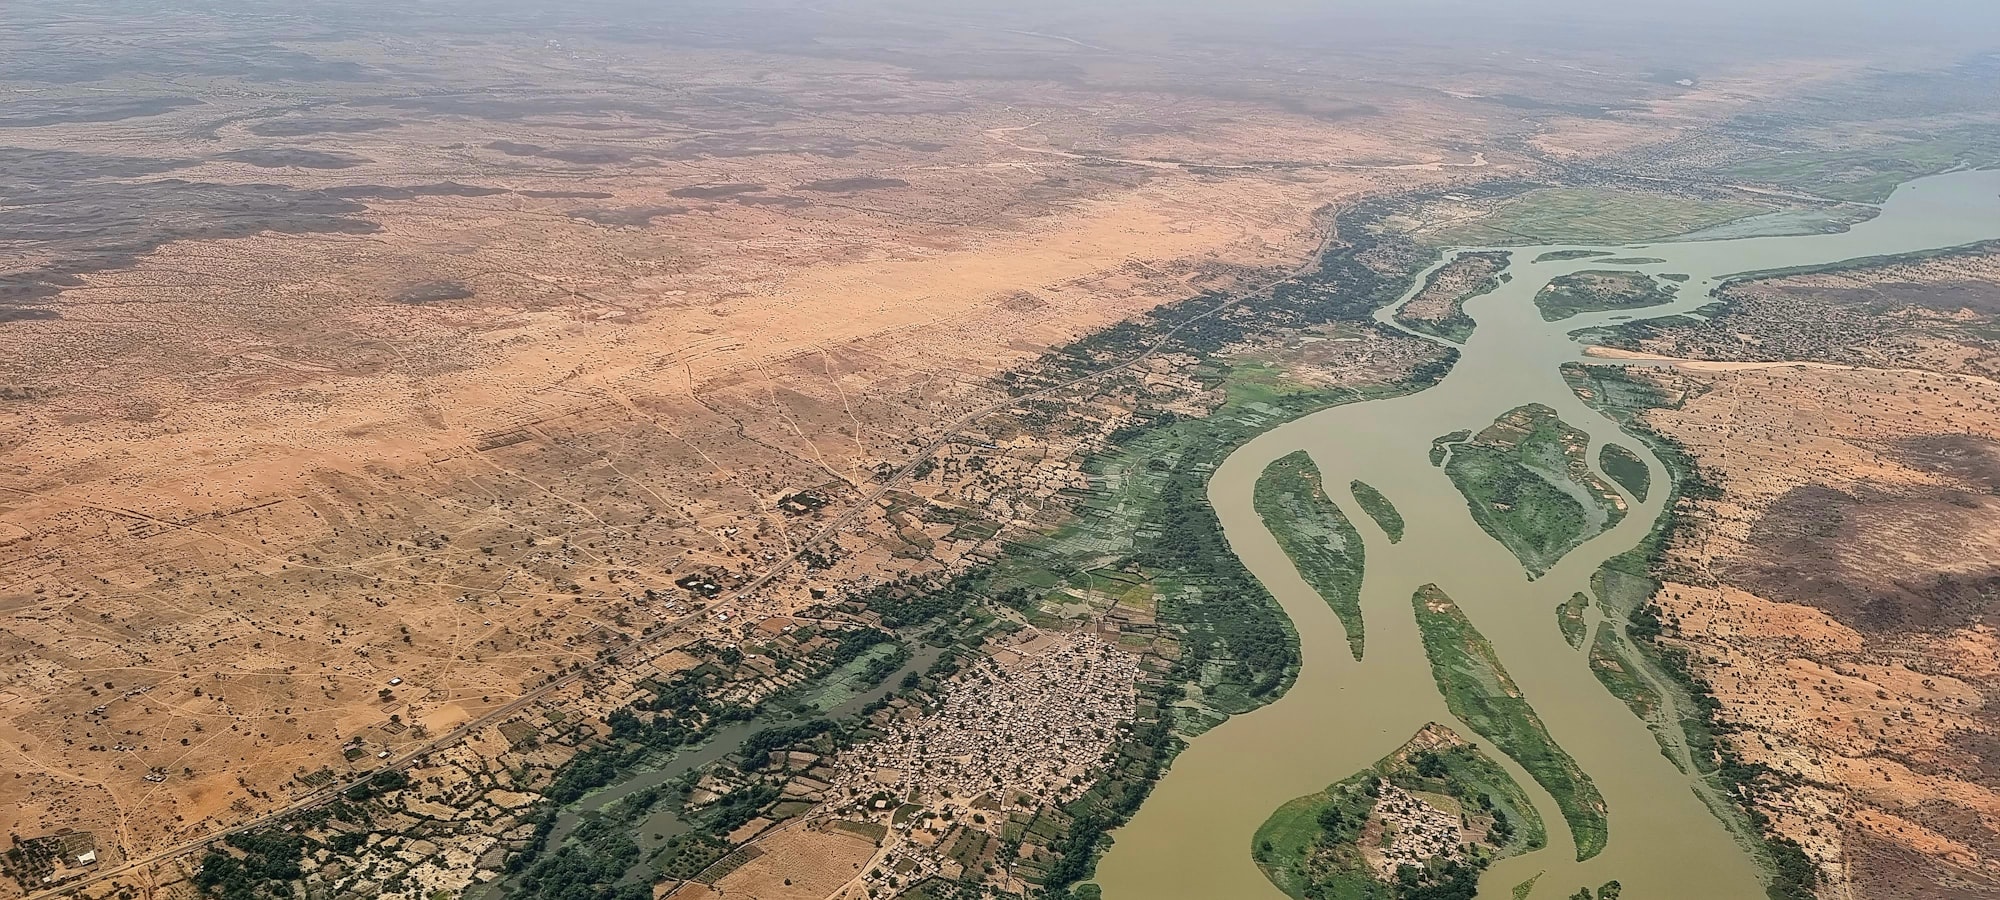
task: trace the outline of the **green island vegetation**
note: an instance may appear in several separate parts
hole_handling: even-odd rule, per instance
[[[1528,900],[1542,873],[1537,874],[1514,886],[1511,893],[1513,900]]]
[[[1309,585],[1325,600],[1341,621],[1353,657],[1358,660],[1363,657],[1365,632],[1360,603],[1360,591],[1365,561],[1365,546],[1358,532],[1325,490],[1321,474],[1306,451],[1296,451],[1271,463],[1260,476],[1254,489],[1254,504],[1262,520]]]
[[[1651,728],[1662,745],[1662,753],[1678,766],[1682,765],[1674,746],[1668,724],[1662,721],[1662,701],[1659,693],[1642,675],[1627,642],[1613,624],[1597,630],[1588,655],[1590,668],[1598,680]]]
[[[1969,125],[1922,135],[1901,135],[1869,145],[1830,150],[1795,151],[1729,164],[1723,171],[1731,178],[1789,188],[1832,199],[1876,205],[1887,199],[1899,185],[1921,177],[1962,168],[1979,168],[2000,165],[2000,130],[1985,125]]]
[[[1636,272],[1608,270],[1586,270],[1557,277],[1536,294],[1535,301],[1545,321],[1559,321],[1583,313],[1650,307],[1671,301],[1674,293],[1651,276]]]
[[[1486,217],[1424,236],[1434,244],[1449,246],[1491,246],[1549,244],[1620,244],[1671,237],[1772,211],[1774,205],[1736,200],[1686,198],[1668,194],[1597,187],[1552,187],[1530,190],[1501,202]]]
[[[1665,259],[1653,257],[1617,257],[1600,260],[1605,265],[1644,265],[1664,263]]]
[[[1589,606],[1589,597],[1582,592],[1575,592],[1570,598],[1558,606],[1557,613],[1559,628],[1563,636],[1572,648],[1580,648],[1588,630],[1588,622],[1584,614]]]
[[[1410,301],[1396,310],[1394,316],[1396,322],[1412,330],[1459,344],[1470,338],[1477,324],[1464,311],[1464,304],[1471,299],[1492,292],[1512,277],[1504,271],[1511,256],[1508,251],[1479,251],[1459,254],[1448,263],[1434,270]]]
[[[1570,896],[1568,900],[1618,900],[1622,895],[1622,885],[1615,879],[1600,886],[1595,893],[1587,886],[1581,888]]]
[[[1350,488],[1358,505],[1381,527],[1392,544],[1400,542],[1404,534],[1405,522],[1397,509],[1388,498],[1370,485],[1359,480],[1350,482]]]
[[[1297,900],[1470,900],[1475,894],[1478,875],[1494,860],[1546,847],[1546,827],[1523,789],[1486,755],[1446,727],[1433,723],[1373,766],[1318,792],[1285,803],[1259,828],[1253,839],[1253,857],[1272,883]],[[1428,854],[1407,845],[1425,840],[1451,849],[1447,854]]]
[[[1544,252],[1534,258],[1533,262],[1538,263],[1553,261],[1566,261],[1611,255],[1610,251],[1585,249],[1570,249]]]
[[[1644,462],[1634,451],[1617,444],[1607,442],[1601,446],[1599,454],[1599,466],[1611,479],[1631,493],[1637,501],[1643,502],[1647,499],[1650,488],[1650,471]]]
[[[1436,438],[1432,441],[1429,456],[1432,466],[1442,466],[1453,446],[1464,443],[1472,438],[1472,432],[1468,430],[1459,430]]]
[[[1690,275],[1683,273],[1664,273],[1657,276],[1659,278],[1670,282],[1679,283],[1685,283],[1690,279]]]
[[[1534,403],[1508,412],[1471,440],[1451,445],[1446,471],[1467,500],[1471,513],[1480,526],[1515,554],[1532,577],[1539,577],[1577,545],[1621,520],[1625,512],[1622,496],[1590,472],[1584,460],[1589,436],[1560,420],[1552,408]],[[1447,440],[1448,436],[1433,443],[1434,450]]]
[[[1579,862],[1602,852],[1609,837],[1606,804],[1588,775],[1552,739],[1541,720],[1500,663],[1493,648],[1453,601],[1435,585],[1424,585],[1413,596],[1413,605],[1436,683],[1452,713],[1518,763],[1552,796],[1571,829]]]
[[[1669,757],[1686,756],[1675,763],[1700,775],[1695,788],[1707,806],[1751,851],[1766,875],[1769,900],[1813,900],[1821,878],[1818,867],[1797,843],[1770,832],[1768,820],[1754,802],[1759,795],[1784,788],[1781,776],[1764,765],[1744,762],[1716,737],[1728,728],[1716,718],[1721,707],[1706,683],[1693,671],[1684,649],[1660,640],[1666,628],[1652,602],[1668,574],[1666,550],[1678,530],[1693,527],[1689,520],[1675,514],[1681,499],[1716,499],[1722,493],[1676,441],[1647,427],[1642,415],[1649,409],[1676,408],[1685,400],[1619,365],[1564,364],[1563,374],[1575,393],[1645,443],[1667,467],[1669,496],[1651,530],[1639,545],[1608,560],[1592,577],[1592,588],[1607,619],[1599,630],[1622,623],[1631,671],[1648,673],[1665,727],[1654,730],[1664,743],[1679,746]]]

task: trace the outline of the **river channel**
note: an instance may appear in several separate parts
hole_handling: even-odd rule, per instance
[[[546,845],[551,851],[561,847],[587,815],[599,813],[620,802],[649,789],[671,783],[739,752],[747,739],[760,729],[801,724],[809,719],[772,714],[725,726],[697,745],[672,752],[653,765],[629,773],[610,786],[594,792],[560,810]],[[856,715],[897,688],[904,675],[929,669],[942,656],[942,648],[917,641],[915,634],[900,635],[915,646],[906,661],[893,672],[841,702],[821,710],[813,718],[841,719]],[[642,854],[627,872],[623,883],[636,884],[650,882],[653,876],[649,857],[670,839],[686,832],[690,825],[682,818],[677,800],[661,803],[638,822],[632,835]],[[510,894],[517,881],[510,878],[474,886],[466,892],[467,900],[498,900]]]
[[[1580,401],[1560,375],[1561,364],[1584,358],[1570,332],[1627,319],[1681,314],[1711,302],[1710,291],[1732,275],[1959,246],[2000,237],[2000,171],[1950,173],[1905,184],[1883,205],[1881,215],[1843,233],[1589,248],[1575,245],[1512,247],[1511,281],[1465,305],[1477,326],[1454,369],[1440,384],[1416,394],[1331,408],[1273,428],[1234,451],[1213,475],[1208,492],[1233,550],[1277,598],[1299,631],[1304,662],[1295,685],[1276,703],[1234,718],[1191,742],[1131,822],[1117,831],[1097,877],[1108,900],[1283,900],[1251,859],[1252,834],[1278,806],[1366,768],[1436,720],[1484,746],[1527,789],[1549,827],[1550,848],[1496,864],[1483,877],[1481,896],[1496,897],[1540,871],[1535,897],[1566,897],[1579,886],[1620,880],[1626,900],[1701,900],[1765,896],[1753,859],[1697,796],[1695,780],[1671,764],[1646,726],[1592,676],[1585,657],[1563,641],[1554,612],[1607,559],[1638,544],[1653,524],[1668,490],[1655,490],[1616,525],[1572,552],[1543,577],[1530,582],[1517,558],[1474,523],[1463,496],[1427,456],[1434,438],[1463,429],[1479,430],[1515,407],[1540,402],[1592,437],[1588,457],[1594,471],[1600,444],[1610,439],[1642,455],[1657,486],[1670,476],[1644,444]],[[1486,636],[1555,739],[1595,781],[1609,808],[1609,847],[1589,861],[1577,864],[1567,828],[1552,799],[1520,768],[1450,714],[1435,686],[1411,608],[1411,593],[1427,582],[1442,586]],[[1296,570],[1252,508],[1253,485],[1270,462],[1302,448],[1312,456],[1330,493],[1365,539],[1366,560],[1362,602],[1368,636],[1365,661],[1350,658],[1340,622]],[[1556,276],[1591,268],[1690,275],[1673,303],[1545,323],[1532,299]],[[1385,493],[1406,520],[1406,537],[1392,545],[1343,487],[1357,478]],[[1595,258],[1534,262],[1550,250],[1609,249],[1609,256],[1656,258],[1658,263],[1614,265]]]

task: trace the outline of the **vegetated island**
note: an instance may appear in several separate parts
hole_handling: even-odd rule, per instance
[[[1601,446],[1599,454],[1599,467],[1614,481],[1631,493],[1637,501],[1644,502],[1649,494],[1651,474],[1644,461],[1630,449],[1614,443],[1606,443]]]
[[[1404,533],[1405,523],[1399,512],[1388,498],[1370,485],[1359,480],[1355,480],[1349,484],[1357,503],[1381,527],[1392,544],[1400,542]]]
[[[1305,579],[1322,596],[1341,621],[1354,659],[1363,657],[1365,632],[1360,605],[1360,589],[1365,561],[1364,545],[1357,530],[1326,493],[1320,472],[1305,451],[1297,451],[1270,463],[1255,485],[1254,505],[1268,528]]]
[[[1557,607],[1558,626],[1567,643],[1573,648],[1580,648],[1588,630],[1588,622],[1584,615],[1589,605],[1589,597],[1581,592],[1575,592],[1570,598]]]
[[[1545,321],[1559,321],[1582,313],[1643,308],[1662,304],[1673,300],[1672,290],[1650,275],[1638,272],[1603,270],[1586,270],[1557,277],[1536,294],[1535,302]]]
[[[1394,313],[1395,321],[1415,331],[1461,344],[1471,336],[1476,323],[1462,310],[1466,301],[1491,291],[1499,286],[1501,273],[1506,269],[1510,255],[1507,251],[1464,252],[1431,273],[1421,289]]]
[[[1607,806],[1591,779],[1556,742],[1499,661],[1491,645],[1447,595],[1434,584],[1422,586],[1413,596],[1413,605],[1436,683],[1451,712],[1527,770],[1551,794],[1573,833],[1578,862],[1601,853],[1609,839]]]
[[[1445,446],[1451,451],[1445,469],[1466,498],[1472,514],[1480,526],[1514,553],[1532,577],[1539,577],[1584,540],[1619,522],[1625,513],[1625,499],[1588,469],[1585,459],[1589,435],[1561,421],[1553,408],[1532,403],[1506,413],[1468,442],[1451,443],[1449,435],[1433,442],[1434,460]]]
[[[1608,256],[1610,251],[1583,249],[1548,251],[1537,256],[1532,262],[1539,263],[1553,261],[1564,261],[1597,257]]]
[[[1282,805],[1255,833],[1252,855],[1274,885],[1296,900],[1469,900],[1475,895],[1479,873],[1494,860],[1543,848],[1547,841],[1545,825],[1522,788],[1476,746],[1442,725],[1431,723],[1374,766],[1317,792]]]

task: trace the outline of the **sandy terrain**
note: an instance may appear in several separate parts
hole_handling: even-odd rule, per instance
[[[417,36],[385,44],[327,24],[312,57],[246,43],[251,62],[333,68],[208,77],[179,95],[105,112],[58,59],[36,58],[22,78],[41,111],[8,124],[9,187],[41,192],[60,225],[9,258],[0,304],[0,734],[18,777],[0,783],[0,827],[26,835],[88,829],[109,863],[279,806],[310,788],[297,777],[421,745],[592,659],[619,638],[685,615],[700,598],[671,584],[689,575],[734,584],[793,549],[811,525],[777,509],[780,498],[809,488],[845,505],[954,417],[995,396],[985,379],[1057,344],[1155,305],[1299,265],[1318,244],[1325,205],[1364,193],[1500,172],[1521,162],[1454,149],[1502,120],[1495,114],[1455,115],[1413,91],[1383,95],[1384,112],[1353,122],[1182,89],[1185,72],[1138,85],[934,77],[881,59],[729,46],[652,50],[592,33]],[[756,602],[781,607],[809,601],[808,588],[933,564],[855,549],[852,557],[772,585]],[[186,24],[157,25],[160,46],[201,53]],[[54,12],[15,36],[91,28]],[[256,36],[265,22],[212,16],[205,27]],[[390,73],[473,92],[409,93]]]
[[[1716,35],[1654,36],[1664,46],[1705,48],[1699,85],[1624,66],[1604,47],[1468,56],[1427,38],[1404,52],[1363,28],[1314,39],[1168,21],[992,21],[915,8],[624,11],[352,2],[270,12],[252,4],[137,14],[116,4],[28,2],[0,25],[0,164],[0,486],[0,788],[0,828],[26,836],[90,831],[105,867],[267,812],[484,718],[546,688],[656,628],[688,633],[812,602],[814,591],[955,565],[973,544],[871,492],[963,416],[1006,395],[996,377],[1058,344],[1173,300],[1260,283],[1309,261],[1340,203],[1418,188],[1569,174],[1552,163],[1637,151],[1770,98],[1768,47],[1717,49]],[[1312,381],[1409,363],[1410,348],[1344,335],[1307,351],[1295,374]],[[939,480],[910,487],[1008,523],[1033,516],[986,485]],[[751,581],[832,521],[850,524],[827,551],[767,582]],[[819,878],[774,857],[732,877]],[[1075,460],[1019,463],[1057,492]],[[1852,71],[1859,61],[1814,54],[1813,74]],[[1062,440],[1010,434],[1018,459]]]
[[[1688,399],[1681,407],[1648,414],[1655,427],[1687,446],[1723,496],[1686,509],[1698,525],[1675,544],[1669,566],[1675,577],[1657,600],[1676,637],[1721,702],[1729,746],[1747,762],[1770,766],[1786,786],[1759,801],[1778,832],[1799,842],[1823,865],[1827,897],[1983,897],[2000,895],[2000,867],[1990,851],[2000,840],[2000,724],[1989,708],[2000,681],[1989,609],[2000,556],[2000,387],[1982,377],[1899,368],[1879,369],[1848,364],[1869,349],[1787,332],[1769,343],[1807,354],[1800,362],[1694,361],[1656,375]],[[1911,314],[1903,306],[1855,308],[1855,282],[1869,282],[1869,299],[1895,288],[1907,296],[1945,297],[1949,284],[1928,293],[1900,267],[1836,278],[1818,275],[1753,287],[1762,296],[1786,294],[1878,318],[1891,337],[1978,349],[1950,330],[1895,329]],[[1798,319],[1760,320],[1753,304],[1722,321],[1746,346],[1770,329],[1796,328]],[[1692,328],[1653,345],[1678,349],[1727,346]],[[1933,273],[1987,272],[1984,257],[1921,266]],[[1993,291],[1990,281],[1980,289],[1961,288],[1960,322]]]

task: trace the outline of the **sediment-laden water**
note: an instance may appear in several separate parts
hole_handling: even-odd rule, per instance
[[[1131,823],[1117,831],[1097,877],[1108,900],[1281,900],[1251,858],[1252,835],[1276,807],[1368,767],[1434,720],[1488,745],[1449,713],[1435,686],[1409,601],[1417,586],[1436,582],[1486,636],[1557,742],[1591,775],[1609,807],[1610,840],[1603,854],[1577,864],[1567,828],[1552,799],[1519,766],[1488,746],[1534,799],[1550,830],[1550,848],[1493,865],[1482,882],[1482,896],[1506,896],[1509,887],[1545,870],[1535,896],[1565,897],[1578,886],[1620,880],[1627,900],[1763,897],[1753,859],[1696,795],[1696,781],[1671,764],[1646,726],[1601,685],[1559,632],[1553,610],[1609,558],[1638,544],[1670,492],[1658,487],[1615,526],[1572,552],[1545,576],[1530,582],[1517,559],[1472,521],[1464,497],[1427,457],[1433,438],[1462,429],[1479,430],[1514,407],[1540,402],[1589,434],[1592,471],[1607,439],[1640,452],[1657,487],[1670,477],[1658,458],[1576,397],[1559,373],[1561,364],[1582,358],[1570,332],[1619,320],[1680,314],[1710,302],[1710,290],[1731,275],[1952,247],[2000,237],[2000,171],[1943,174],[1904,185],[1871,220],[1845,233],[1608,247],[1615,255],[1663,260],[1624,267],[1586,258],[1534,263],[1539,254],[1576,245],[1512,248],[1511,281],[1465,306],[1478,326],[1449,377],[1422,393],[1331,408],[1274,428],[1235,450],[1212,477],[1209,494],[1234,550],[1278,599],[1300,632],[1304,663],[1296,683],[1281,700],[1232,720],[1192,741]],[[1361,598],[1368,637],[1365,660],[1351,659],[1338,619],[1300,576],[1252,508],[1254,483],[1270,462],[1302,448],[1312,455],[1330,492],[1365,538],[1367,565]],[[1554,276],[1606,268],[1691,275],[1673,303],[1638,311],[1586,314],[1557,322],[1543,321],[1532,299]],[[1406,519],[1406,538],[1392,545],[1342,486],[1358,479],[1384,492]]]

